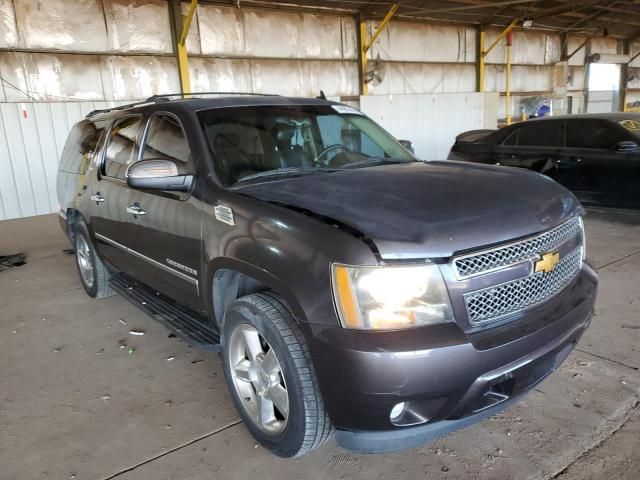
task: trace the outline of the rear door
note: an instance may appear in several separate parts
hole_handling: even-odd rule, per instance
[[[201,260],[201,216],[202,202],[190,193],[166,192],[132,190],[128,199],[129,211],[139,214],[130,213],[128,217],[131,239],[129,244],[137,265],[138,274],[137,278],[157,290],[184,304],[198,308]],[[195,174],[196,170],[187,138],[179,118],[171,113],[157,112],[150,116],[147,123],[140,153],[140,159],[168,159],[177,162],[180,174]]]
[[[138,138],[142,121],[142,115],[125,115],[114,120],[108,134],[99,165],[98,180],[90,184],[91,212],[91,227],[100,256],[120,270],[131,273],[132,266],[127,250],[130,239],[130,225],[131,217],[126,211],[129,198],[129,190],[125,182],[125,175],[126,169],[132,158],[136,158],[138,153]]]

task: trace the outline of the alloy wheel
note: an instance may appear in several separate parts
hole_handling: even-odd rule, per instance
[[[93,288],[94,280],[94,266],[93,264],[91,250],[84,236],[78,235],[76,243],[76,257],[80,273],[84,282],[89,289]]]
[[[274,350],[262,335],[253,326],[246,324],[240,324],[232,333],[229,339],[229,365],[232,378],[237,394],[247,414],[256,426],[266,433],[274,435],[281,433],[285,429],[289,413],[289,398],[281,366]]]

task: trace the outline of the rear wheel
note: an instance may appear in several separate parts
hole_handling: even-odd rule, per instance
[[[327,416],[304,339],[292,315],[277,296],[271,293],[250,295],[236,300],[226,311],[223,329],[223,359],[226,380],[234,402],[248,430],[266,448],[281,457],[301,456],[319,446],[332,436],[333,429]]]
[[[81,223],[76,226],[74,238],[75,252],[75,259],[82,285],[86,293],[93,298],[102,298],[110,296],[114,294],[110,287],[109,282],[110,273],[97,254],[92,244],[85,224]]]

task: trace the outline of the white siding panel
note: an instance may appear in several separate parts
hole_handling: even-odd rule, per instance
[[[38,137],[41,157],[47,186],[48,198],[48,211],[51,207],[56,208],[57,204],[56,185],[57,167],[63,144],[58,144],[55,134],[54,128],[53,111],[56,109],[44,104],[32,104],[34,122],[37,129],[36,133]]]
[[[495,128],[497,124],[498,93],[456,93],[451,94],[387,95],[369,95],[360,97],[360,107],[363,112],[379,123],[396,137],[412,141],[418,157],[427,160],[441,160],[446,158],[456,136],[462,132],[469,130],[487,128]]]
[[[32,216],[38,213],[36,206],[29,165],[27,158],[21,130],[21,104],[4,104],[0,106],[0,113],[4,126],[9,155],[8,155],[13,175],[13,179],[17,193],[17,198],[9,199],[9,203],[13,202],[17,202],[21,216]]]
[[[0,188],[0,220],[30,216],[54,212],[58,210],[56,187],[56,180],[58,164],[68,133],[73,125],[94,109],[110,107],[127,102],[61,102],[57,103],[8,103],[0,104]]]
[[[35,204],[36,214],[45,214],[51,211],[49,184],[47,180],[47,170],[45,167],[36,117],[32,103],[24,106],[26,115],[21,118],[21,137],[24,147],[24,151],[29,172],[29,176]]]
[[[19,200],[18,187],[15,181],[13,167],[7,138],[7,130],[4,119],[0,111],[0,170],[3,174],[0,174],[0,219],[22,217],[21,206]]]

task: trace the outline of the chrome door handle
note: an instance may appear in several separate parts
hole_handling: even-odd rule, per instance
[[[97,192],[97,193],[93,195],[90,197],[91,201],[93,201],[97,203],[102,203],[106,200],[105,199],[100,193],[101,192]]]
[[[139,216],[146,215],[146,211],[139,205],[137,204],[133,204],[128,206],[127,205],[126,212],[137,216]]]

